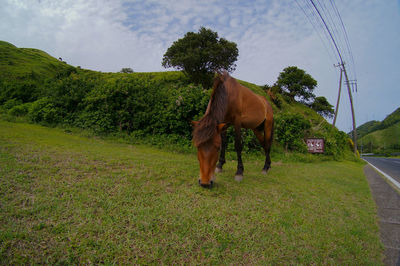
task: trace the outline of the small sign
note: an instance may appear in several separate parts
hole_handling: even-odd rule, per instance
[[[307,145],[308,149],[308,152],[313,153],[324,153],[324,139],[320,138],[310,138],[306,140]]]

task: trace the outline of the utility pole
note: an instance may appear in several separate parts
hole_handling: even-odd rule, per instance
[[[337,65],[333,65],[336,67],[340,67],[340,73],[339,90],[338,97],[335,114],[333,124],[334,127],[335,125],[338,111],[341,91],[342,77],[343,72],[345,77],[345,82],[347,86],[350,101],[352,117],[353,129],[353,134],[352,134],[354,146],[354,153],[356,156],[357,152],[357,137],[356,126],[354,109],[353,104],[353,100],[350,87],[350,81],[349,81],[345,66],[345,64],[343,61]]]
[[[354,150],[355,156],[357,153],[357,137],[356,126],[354,109],[353,104],[353,100],[350,87],[350,83],[347,74],[346,69],[344,63],[341,64],[343,71],[345,75],[346,85],[347,85],[350,102],[352,115],[353,129],[353,136]]]
[[[340,74],[339,89],[337,101],[335,113],[333,123],[333,125],[334,127],[336,122],[338,111],[340,101],[341,91],[342,79],[342,75],[343,71],[341,67],[340,70]],[[339,63],[338,65],[334,65],[335,67],[339,67],[340,65]]]

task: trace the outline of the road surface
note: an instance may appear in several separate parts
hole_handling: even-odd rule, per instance
[[[383,172],[390,176],[392,178],[399,183],[400,183],[400,159],[389,158],[375,157],[363,157],[363,159],[367,161]]]
[[[369,165],[364,166],[364,172],[369,183],[373,197],[377,205],[381,240],[385,248],[385,253],[384,264],[392,266],[400,266],[400,193],[393,188],[393,185],[389,185],[387,178]],[[400,183],[400,160],[398,159],[364,157],[363,158],[388,176],[396,182]]]

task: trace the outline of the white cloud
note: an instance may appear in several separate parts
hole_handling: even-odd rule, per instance
[[[250,0],[246,1],[186,0],[115,0],[111,1],[103,0],[0,0],[0,39],[10,42],[19,47],[31,47],[41,49],[56,57],[61,56],[69,63],[91,69],[105,71],[118,71],[123,67],[130,67],[137,71],[162,71],[161,62],[163,54],[172,43],[189,31],[197,31],[200,26],[206,26],[218,32],[219,36],[238,43],[239,58],[234,76],[258,84],[274,83],[280,71],[290,65],[296,65],[310,73],[319,83],[316,94],[326,96],[331,103],[336,103],[339,71],[333,67],[332,57],[327,52],[311,25],[294,0]],[[369,112],[376,114],[375,119],[382,119],[399,105],[396,95],[400,81],[399,64],[400,35],[398,30],[400,23],[398,3],[394,0],[383,2],[379,0],[336,1],[337,5],[347,29],[354,56],[359,85],[359,93],[354,96],[359,114],[358,125],[366,120],[364,113]],[[352,125],[347,119],[349,112],[344,105],[339,114],[339,127],[347,131]],[[342,94],[342,100],[346,99],[348,95]]]

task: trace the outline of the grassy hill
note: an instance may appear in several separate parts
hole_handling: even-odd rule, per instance
[[[374,152],[377,153],[383,153],[400,152],[400,122],[398,122],[384,129],[374,131],[366,135],[359,140],[360,145],[363,145],[363,152],[366,153]]]
[[[381,153],[400,152],[400,108],[398,108],[384,119],[383,121],[371,121],[364,124],[357,128],[357,132],[359,136],[359,141],[360,145],[363,145],[363,152],[370,153],[370,152]]]
[[[99,134],[128,134],[130,139],[141,139],[153,143],[176,143],[181,147],[191,147],[191,120],[199,119],[206,109],[210,93],[193,84],[180,72],[126,73],[104,73],[76,68],[58,60],[39,50],[16,47],[6,42],[0,42],[1,69],[0,84],[0,112],[9,117],[25,117],[30,121],[37,123],[75,127],[94,131]],[[272,104],[276,122],[275,151],[282,152],[285,146],[294,151],[305,152],[306,148],[303,139],[307,137],[321,137],[325,139],[326,154],[340,159],[350,150],[346,135],[330,125],[325,119],[308,107],[279,95],[273,100],[261,87],[245,81],[238,81],[257,93],[266,96]],[[291,140],[293,145],[286,144],[293,133],[278,127],[288,120],[301,121],[305,128],[297,139]],[[245,151],[260,150],[252,132],[244,132]],[[233,144],[228,146],[233,151]]]
[[[0,40],[0,80],[4,82],[5,81],[16,82],[28,79],[35,81],[42,81],[54,76],[58,73],[72,67],[57,59],[38,49],[26,48],[18,48],[11,44]]]

